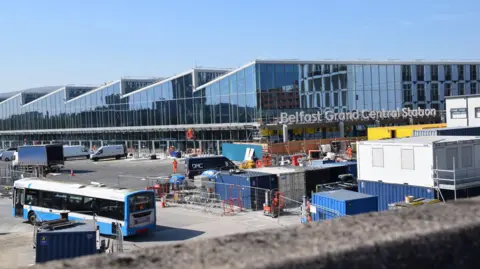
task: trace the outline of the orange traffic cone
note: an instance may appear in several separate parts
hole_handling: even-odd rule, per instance
[[[75,176],[74,171],[73,173],[73,169],[71,169],[70,174],[71,176]]]

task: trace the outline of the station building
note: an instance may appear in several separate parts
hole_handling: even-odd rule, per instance
[[[135,149],[158,149],[174,146],[179,149],[200,148],[205,151],[216,151],[222,141],[234,141],[243,142],[263,139],[280,142],[285,126],[279,122],[281,112],[294,113],[298,112],[311,113],[327,110],[338,112],[393,110],[405,108],[445,110],[445,97],[479,93],[480,80],[478,76],[480,62],[424,61],[300,61],[296,60],[278,61],[255,60],[237,69],[193,69],[181,74],[166,78],[125,78],[100,86],[68,85],[49,92],[22,92],[0,99],[0,138],[3,148],[19,144],[48,143],[55,141],[73,145],[80,144],[89,147],[121,143]],[[365,135],[366,127],[374,125],[412,124],[412,119],[391,119],[296,124],[288,125],[289,138],[293,140]],[[442,121],[439,112],[436,116],[413,119],[415,123],[434,123]]]

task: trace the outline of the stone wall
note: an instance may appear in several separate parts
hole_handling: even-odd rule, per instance
[[[237,235],[204,240],[191,241],[181,244],[163,246],[119,255],[100,255],[33,266],[28,268],[110,269],[159,268],[193,269],[208,268],[260,268],[264,269],[301,268],[410,268],[434,269],[445,268],[480,268],[480,198],[457,201],[453,203],[428,205],[412,209],[348,217],[307,225],[300,225],[296,227]]]

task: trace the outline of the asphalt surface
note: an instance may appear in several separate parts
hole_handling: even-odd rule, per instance
[[[111,186],[117,186],[136,189],[143,189],[147,186],[151,186],[156,179],[163,177],[169,177],[173,173],[172,164],[172,160],[132,160],[128,159],[114,160],[101,160],[97,162],[83,159],[84,160],[73,160],[65,162],[65,167],[59,173],[49,174],[47,179],[69,182],[88,184],[91,182],[99,182]],[[177,173],[184,174],[184,163],[181,159],[178,163]],[[0,162],[0,167],[5,167],[9,164],[5,162]],[[73,177],[71,174],[73,171]]]

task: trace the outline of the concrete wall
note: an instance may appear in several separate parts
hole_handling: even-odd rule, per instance
[[[102,255],[37,265],[30,268],[110,269],[155,268],[266,268],[276,269],[289,268],[428,268],[477,268],[480,261],[480,244],[476,243],[480,240],[480,197],[450,203],[425,206],[406,210],[348,217],[307,225],[302,225],[281,230],[274,230],[187,242],[183,244],[169,245],[118,255]]]

